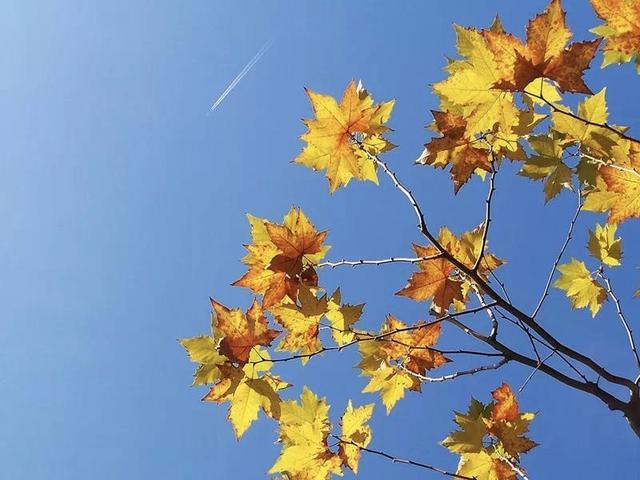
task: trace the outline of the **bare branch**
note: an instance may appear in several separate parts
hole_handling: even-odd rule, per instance
[[[577,193],[578,205],[569,226],[568,232],[560,251],[555,260],[549,274],[541,297],[535,309],[531,315],[531,318],[534,319],[542,307],[546,298],[547,298],[553,277],[568,245],[573,237],[573,231],[582,208],[582,196],[581,189],[578,188]]]
[[[384,259],[370,260],[342,260],[334,262],[324,262],[317,264],[317,267],[329,267],[333,268],[341,266],[348,266],[371,265],[376,266],[393,263],[409,263],[414,264],[422,261],[426,261],[436,259],[442,257],[442,253],[425,257],[392,257]]]
[[[603,166],[607,166],[620,171],[638,176],[640,177],[640,172],[636,171],[636,170],[611,163],[607,162],[604,160],[596,158],[587,154],[583,152],[580,152],[579,155],[593,162]]]
[[[473,375],[485,371],[498,369],[510,361],[508,360],[510,359],[505,358],[494,364],[481,366],[466,370],[456,372],[438,377],[428,377],[412,371],[402,365],[398,365],[401,369],[425,382],[434,382],[432,383],[442,382],[455,379],[462,376]]]
[[[469,335],[485,343],[501,353],[508,359],[537,369],[566,385],[573,388],[595,396],[605,403],[610,410],[623,412],[626,417],[629,413],[629,404],[625,403],[601,388],[596,382],[582,382],[566,375],[552,367],[544,363],[539,363],[535,360],[531,358],[514,351],[497,340],[484,335],[461,322],[455,318],[448,318],[447,321],[456,326]]]
[[[363,149],[365,153],[381,167],[394,184],[409,201],[419,221],[418,226],[421,232],[437,249],[440,253],[462,273],[470,277],[483,292],[491,297],[499,306],[529,327],[543,339],[553,348],[591,369],[602,378],[610,382],[627,387],[633,394],[637,394],[639,387],[630,379],[613,374],[589,357],[567,346],[559,341],[531,317],[500,296],[498,292],[480,275],[467,266],[444,248],[428,228],[425,221],[423,212],[410,190],[400,183],[395,174],[389,168],[385,162]],[[610,408],[627,412],[626,404],[594,384],[581,382],[565,375],[560,372],[545,365],[541,365],[540,370],[545,372],[568,385],[591,394],[599,398]],[[508,351],[519,357],[521,362],[534,367],[539,364],[534,360],[512,351],[495,339],[491,339],[491,346],[499,345],[506,350],[498,350],[503,352]]]
[[[352,445],[365,452],[386,458],[394,463],[410,465],[439,473],[439,474],[453,478],[464,480],[477,480],[476,477],[470,477],[447,471],[437,467],[413,460],[403,459],[392,455],[379,450],[376,450],[364,447],[353,441],[344,439],[335,435],[331,436],[343,443]]]

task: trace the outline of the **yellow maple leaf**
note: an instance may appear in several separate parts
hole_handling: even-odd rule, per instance
[[[324,257],[329,249],[324,243],[327,231],[318,232],[301,209],[292,208],[284,218],[282,224],[276,224],[253,216],[249,216],[253,243],[246,246],[249,253],[243,258],[243,262],[249,266],[249,270],[239,279],[232,284],[248,288],[257,294],[263,295],[263,307],[267,309],[281,302],[287,296],[292,302],[297,299],[298,290],[301,285],[317,286],[317,275],[313,267]]]
[[[342,186],[346,186],[352,178],[371,181],[377,184],[376,163],[371,157],[393,148],[392,144],[381,136],[389,129],[385,125],[389,119],[395,101],[374,104],[371,95],[353,80],[347,87],[339,104],[333,97],[306,90],[316,118],[304,121],[308,130],[300,138],[307,143],[300,155],[294,159],[295,163],[301,164],[316,170],[325,170],[331,192]]]
[[[550,135],[539,135],[529,137],[529,144],[535,153],[526,159],[519,174],[534,180],[544,180],[544,193],[545,203],[557,196],[563,188],[572,190],[572,170],[562,160],[565,147],[567,143],[559,135],[554,132],[550,132]]]
[[[477,480],[516,480],[516,474],[510,466],[495,453],[483,450],[477,453],[464,453],[461,457],[456,474]]]
[[[624,171],[612,166],[604,166],[599,169],[599,174],[603,179],[607,186],[607,191],[617,194],[611,197],[611,203],[609,215],[607,223],[621,223],[630,218],[636,218],[640,217],[640,162],[635,169]]]
[[[461,428],[451,433],[440,443],[454,453],[468,453],[479,452],[484,448],[483,439],[487,433],[487,425],[484,419],[489,418],[489,413],[486,406],[473,398],[466,414],[455,412],[454,422]]]
[[[324,398],[319,398],[305,386],[300,397],[300,403],[293,400],[282,402],[279,423],[279,442],[283,444],[282,452],[270,470],[268,474],[282,473],[292,480],[329,480],[332,474],[342,475],[342,462],[339,456],[330,450],[327,441],[332,427],[328,417],[329,407]]]
[[[363,374],[371,377],[369,382],[362,391],[364,393],[373,393],[379,391],[382,401],[385,406],[387,415],[389,414],[397,402],[404,397],[405,389],[419,390],[420,386],[420,382],[414,375],[382,362],[376,370],[363,370]]]
[[[521,413],[511,387],[507,384],[503,384],[492,392],[495,401],[487,405],[472,398],[467,414],[456,413],[455,422],[460,426],[460,430],[453,431],[441,444],[461,456],[456,474],[482,480],[496,480],[515,479],[515,469],[511,466],[519,467],[520,456],[538,445],[524,435],[528,431],[529,425],[535,416],[533,413]]]
[[[181,344],[186,350],[190,360],[199,364],[194,374],[193,385],[201,385],[213,383],[221,377],[220,366],[226,362],[227,358],[219,353],[219,339],[206,335],[189,338],[180,339]]]
[[[352,326],[358,321],[362,314],[364,304],[355,305],[345,304],[341,304],[341,295],[339,287],[328,300],[328,307],[325,315],[330,322],[332,327],[331,331],[334,341],[341,346],[354,340],[355,334],[352,330]]]
[[[342,432],[340,438],[339,451],[339,455],[342,460],[343,464],[350,468],[357,475],[361,448],[366,448],[370,443],[372,436],[371,429],[368,424],[373,412],[374,404],[368,404],[354,409],[350,400],[341,419]]]
[[[586,267],[584,263],[573,258],[569,263],[559,266],[560,278],[558,278],[554,284],[555,287],[564,290],[566,295],[571,301],[572,308],[581,308],[589,306],[591,313],[594,317],[604,302],[607,298],[607,293],[600,283],[593,279],[592,275]]]
[[[592,256],[606,265],[611,266],[618,266],[622,257],[622,238],[616,238],[617,224],[606,224],[604,227],[596,223],[595,229],[589,231],[588,249]]]
[[[266,374],[261,376],[260,373],[270,370],[272,364],[269,360],[268,352],[254,348],[250,352],[249,362],[242,367],[238,367],[228,364],[220,367],[223,375],[220,381],[212,387],[208,393],[203,397],[202,401],[219,403],[230,402],[228,418],[232,425],[237,438],[241,438],[252,423],[256,420],[261,409],[269,417],[278,419],[281,412],[281,400],[277,392],[290,386],[277,376]]]
[[[299,304],[290,303],[277,305],[271,309],[276,321],[286,329],[286,334],[278,346],[278,351],[299,352],[304,355],[319,351],[323,347],[319,337],[319,328],[321,317],[327,313],[328,307],[326,296],[317,298],[310,288],[303,287],[299,289],[298,300]],[[302,357],[303,365],[308,361],[310,357]]]
[[[496,57],[489,47],[481,32],[473,29],[456,26],[457,50],[462,59],[450,62],[445,71],[450,75],[444,80],[433,85],[433,90],[439,96],[441,109],[466,119],[466,137],[473,139],[476,135],[495,130],[508,135],[518,122],[518,111],[513,102],[513,95],[494,87],[503,77],[502,65],[496,61]]]
[[[603,49],[604,53],[602,67],[617,63],[631,62],[635,57],[636,69],[640,74],[640,3],[632,0],[590,0],[595,12],[605,23],[591,29],[592,32],[604,38],[605,42]]]

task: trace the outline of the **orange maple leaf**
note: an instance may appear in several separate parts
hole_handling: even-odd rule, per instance
[[[455,300],[462,302],[464,298],[462,290],[463,281],[453,279],[449,278],[455,269],[454,265],[444,258],[437,258],[418,262],[420,272],[414,272],[405,287],[395,294],[405,296],[420,301],[432,298],[434,305],[442,311],[446,311]],[[436,255],[439,251],[434,247],[427,247],[416,245],[412,245],[417,256],[422,257],[428,257]]]
[[[210,299],[215,316],[215,327],[222,337],[219,348],[219,352],[231,360],[243,364],[247,362],[251,351],[256,345],[269,346],[280,333],[278,330],[270,329],[266,318],[259,303],[255,300],[244,315],[239,308],[230,309],[215,300]]]
[[[526,30],[527,40],[524,44],[513,36],[497,31],[484,33],[488,46],[497,57],[500,64],[506,67],[503,79],[496,83],[496,88],[513,91],[523,91],[530,82],[537,78],[543,77],[556,81],[560,89],[564,92],[592,93],[582,79],[583,72],[588,68],[602,39],[567,44],[572,34],[565,21],[565,13],[562,9],[560,0],[552,0],[546,9],[529,22]]]
[[[493,421],[508,420],[506,421],[514,420],[519,415],[519,407],[511,388],[508,384],[504,383],[491,393],[496,402],[493,406],[491,416]]]
[[[403,359],[403,366],[411,371],[420,375],[425,375],[426,371],[439,367],[450,361],[442,353],[431,348],[437,343],[441,332],[441,322],[429,324],[423,321],[418,322],[412,326],[412,330],[408,330],[406,325],[392,315],[388,315],[385,325],[381,333],[396,332],[386,337],[380,349],[391,359]]]
[[[463,117],[449,112],[432,111],[435,121],[435,127],[443,135],[433,139],[425,145],[425,150],[417,161],[417,163],[430,165],[444,169],[447,165],[451,165],[451,174],[454,185],[454,191],[457,193],[463,184],[467,182],[476,169],[491,171],[491,163],[488,150],[477,146],[479,141],[467,135],[467,122]]]
[[[249,270],[232,285],[250,288],[254,293],[263,295],[263,307],[267,309],[279,303],[287,296],[295,303],[300,285],[317,286],[317,275],[313,267],[326,253],[329,247],[323,245],[327,231],[318,232],[301,210],[292,208],[284,219],[283,224],[275,224],[251,216],[253,244],[245,246],[250,253],[242,260],[249,266]]]

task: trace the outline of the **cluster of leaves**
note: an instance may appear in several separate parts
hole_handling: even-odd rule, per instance
[[[523,434],[528,432],[530,423],[535,417],[535,413],[521,413],[517,402],[509,385],[504,384],[491,393],[495,401],[486,405],[473,398],[466,414],[455,412],[455,422],[461,429],[452,433],[441,443],[452,452],[461,456],[457,473],[471,478],[516,480],[516,469],[519,470],[520,456],[538,445]]]
[[[291,480],[314,479],[323,480],[342,473],[345,467],[357,472],[360,453],[371,442],[370,420],[374,404],[354,408],[350,401],[341,419],[341,433],[334,433],[328,415],[329,405],[304,386],[299,402],[280,398],[283,391],[292,386],[271,371],[277,362],[298,358],[304,364],[317,355],[358,344],[360,359],[357,367],[368,380],[363,393],[378,392],[388,415],[407,390],[420,392],[429,371],[451,362],[436,346],[448,314],[468,310],[470,300],[483,294],[476,282],[486,281],[505,261],[486,251],[488,221],[458,236],[444,226],[430,245],[413,245],[417,269],[397,294],[427,304],[437,319],[406,324],[389,313],[377,332],[356,328],[364,306],[343,304],[339,288],[329,295],[320,284],[318,272],[328,251],[326,231],[318,231],[301,209],[291,208],[280,224],[249,215],[252,241],[243,260],[248,270],[233,285],[249,289],[255,298],[248,310],[230,309],[212,299],[211,334],[181,340],[191,359],[198,364],[193,384],[211,386],[203,401],[229,404],[229,419],[239,439],[261,412],[278,422],[282,453],[269,472]],[[458,59],[448,61],[446,78],[432,87],[441,104],[430,127],[435,133],[416,163],[449,170],[456,193],[474,176],[494,175],[504,161],[521,162],[520,175],[542,182],[546,203],[565,190],[578,191],[585,210],[608,213],[607,223],[591,230],[587,249],[599,264],[593,272],[577,259],[559,267],[560,276],[554,286],[564,290],[574,308],[588,307],[594,316],[609,295],[602,283],[605,267],[619,266],[622,257],[621,240],[616,237],[617,224],[640,215],[640,144],[626,135],[626,127],[609,124],[604,89],[594,95],[582,78],[603,39],[569,43],[571,35],[559,0],[554,0],[526,26],[526,42],[505,31],[498,18],[485,30],[456,26]],[[331,193],[355,179],[377,183],[380,167],[399,185],[379,155],[395,147],[385,138],[394,101],[376,103],[360,83],[351,82],[340,99],[306,90],[316,118],[305,121],[304,148],[294,162],[325,172]],[[442,444],[461,457],[456,476],[479,480],[512,480],[522,471],[519,457],[537,445],[524,436],[535,415],[521,412],[509,386],[504,384],[493,392],[494,402],[485,405],[473,399],[467,414],[456,413],[455,422],[462,428],[445,439]],[[591,0],[597,13],[606,23],[592,31],[605,38],[605,65],[638,57],[638,7],[622,0]],[[562,92],[586,95],[575,111],[563,103]],[[291,355],[280,359],[271,358],[268,348],[278,339],[276,350]],[[331,331],[331,341],[320,334],[322,326]]]

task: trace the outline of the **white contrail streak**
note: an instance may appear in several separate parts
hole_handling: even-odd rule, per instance
[[[272,45],[274,41],[270,40],[266,42],[256,54],[245,66],[240,72],[231,82],[213,104],[208,112],[211,112],[215,110],[229,94],[244,77],[262,57]]]

